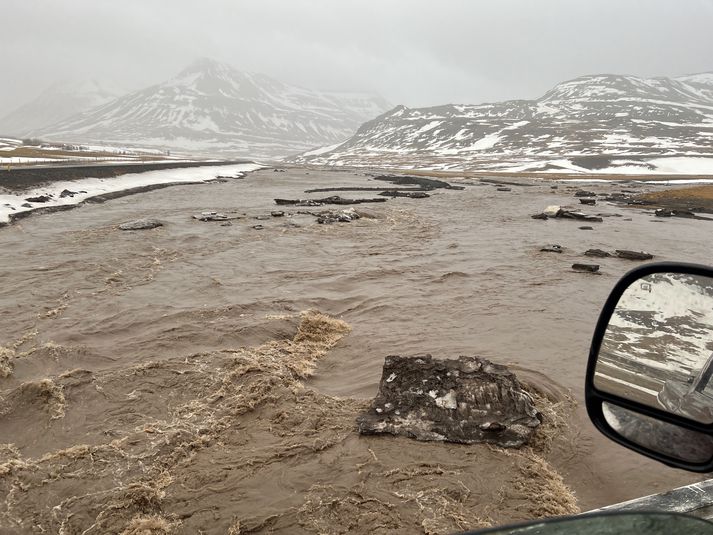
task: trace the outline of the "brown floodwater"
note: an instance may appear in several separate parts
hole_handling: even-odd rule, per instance
[[[606,215],[602,223],[530,219],[550,204],[579,206],[573,194],[580,184],[531,181],[507,191],[469,178],[463,191],[437,189],[426,199],[399,198],[355,207],[366,216],[350,223],[317,224],[314,216],[295,212],[322,209],[285,207],[286,217],[269,217],[275,198],[321,197],[330,193],[305,194],[311,187],[383,187],[364,172],[294,169],[257,171],[244,180],[167,188],[25,219],[0,230],[0,496],[0,532],[151,533],[235,533],[281,531],[316,533],[419,531],[437,533],[594,508],[703,479],[650,461],[604,439],[588,422],[583,406],[583,381],[590,339],[601,306],[618,278],[638,263],[616,258],[590,259],[581,255],[587,248],[647,250],[659,260],[711,263],[707,244],[713,222],[674,218],[656,219],[650,211],[601,203],[583,210]],[[445,357],[474,354],[509,366],[543,397],[558,420],[546,444],[520,453],[490,447],[424,443],[396,437],[359,437],[353,419],[377,391],[384,356],[424,354]],[[165,225],[154,230],[123,232],[116,225],[140,217],[158,217]],[[193,214],[211,210],[239,214],[230,226],[192,219]],[[653,192],[666,186],[594,183],[585,188],[599,192],[635,188]],[[601,265],[600,274],[572,272],[572,263],[592,260]],[[562,254],[539,251],[546,243],[563,245]],[[346,197],[373,197],[375,192],[339,192]]]

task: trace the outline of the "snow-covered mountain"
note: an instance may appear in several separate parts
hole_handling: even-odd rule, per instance
[[[667,158],[713,157],[713,72],[672,78],[645,79],[631,76],[609,75],[584,76],[558,85],[537,100],[518,100],[476,105],[448,105],[416,109],[399,106],[363,125],[352,138],[336,146],[309,151],[292,160],[299,162],[333,165],[389,165],[409,167],[521,170],[586,170],[617,169],[623,172],[666,170],[656,161]]]
[[[200,59],[166,82],[130,93],[96,108],[37,130],[33,134],[44,139],[60,139],[74,141],[96,141],[176,148],[195,153],[274,157],[298,153],[312,147],[342,141],[352,135],[361,124],[388,109],[390,105],[378,96],[358,93],[337,93],[316,91],[288,85],[261,74],[241,72],[228,65],[208,59]]]
[[[44,90],[37,98],[15,109],[0,119],[0,134],[22,137],[27,135],[34,130],[67,118],[78,113],[102,105],[126,92],[112,84],[92,79],[87,80],[57,83]]]

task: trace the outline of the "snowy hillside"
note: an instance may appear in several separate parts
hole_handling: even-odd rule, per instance
[[[161,84],[125,95],[102,106],[34,131],[33,135],[44,138],[78,141],[98,141],[178,148],[189,152],[253,157],[286,155],[300,152],[310,147],[343,141],[354,133],[359,125],[388,109],[389,105],[377,95],[320,92],[288,85],[263,75],[236,71],[232,66],[201,58],[175,77]]]
[[[77,82],[59,83],[48,88],[35,99],[23,105],[0,118],[0,134],[27,137],[31,131],[67,118],[72,115],[101,105],[125,93],[122,89],[106,83],[91,79]]]
[[[713,72],[674,78],[643,79],[631,76],[608,75],[586,76],[559,84],[540,98],[478,105],[452,105],[415,109],[400,106],[363,125],[352,138],[337,146],[309,151],[293,161],[332,165],[385,164],[412,167],[560,171],[611,170],[627,173],[666,170],[659,160],[665,158],[687,159],[696,168],[694,157],[709,173],[713,173]]]

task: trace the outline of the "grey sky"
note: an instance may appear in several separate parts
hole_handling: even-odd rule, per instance
[[[3,0],[0,13],[0,116],[37,95],[45,87],[62,78],[112,79],[125,88],[135,89],[169,78],[197,57],[206,56],[232,64],[237,69],[261,72],[287,82],[319,89],[376,91],[393,103],[420,106],[454,102],[469,103],[539,96],[558,82],[584,74],[615,73],[651,76],[713,71],[713,0],[590,0],[503,0],[493,1],[457,0],[197,0],[125,0],[118,2],[91,0]]]

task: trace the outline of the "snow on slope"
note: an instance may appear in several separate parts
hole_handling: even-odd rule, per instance
[[[300,152],[312,147],[343,141],[353,134],[361,123],[383,112],[389,105],[379,96],[355,93],[335,93],[315,91],[288,85],[261,74],[241,72],[228,65],[201,58],[167,82],[128,94],[97,108],[37,130],[32,134],[50,139],[117,142],[178,148],[193,152],[222,153],[254,157],[281,156]]]
[[[561,83],[537,100],[519,100],[477,105],[448,105],[416,109],[399,106],[363,125],[353,137],[331,150],[314,150],[291,160],[296,162],[332,165],[391,165],[401,167],[508,170],[623,172],[694,172],[709,173],[713,159],[713,72],[674,78],[643,79],[631,76],[607,75],[587,76]],[[676,158],[675,165],[662,164],[662,158]]]

